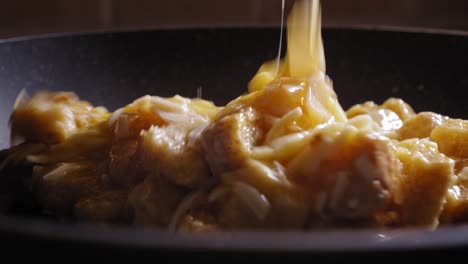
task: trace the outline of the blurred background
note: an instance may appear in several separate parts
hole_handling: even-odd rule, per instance
[[[279,24],[281,0],[126,0],[82,0],[78,1],[58,0],[18,0],[12,1],[0,0],[0,38],[4,38],[48,33],[94,31],[121,29],[127,29],[196,26],[239,26],[246,25],[267,26]],[[415,27],[461,30],[468,30],[468,1],[464,0],[330,0],[323,0],[323,16],[325,25],[349,25]],[[294,0],[287,0],[287,10]]]

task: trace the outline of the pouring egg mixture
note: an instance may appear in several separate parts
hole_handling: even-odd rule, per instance
[[[44,210],[55,215],[90,222],[116,223],[191,232],[243,229],[296,230],[357,227],[396,227],[415,226],[433,229],[444,224],[462,223],[468,219],[468,121],[456,119],[430,112],[415,113],[411,107],[401,99],[391,98],[381,104],[366,102],[352,107],[346,111],[341,107],[325,68],[325,59],[321,33],[321,9],[318,0],[299,0],[294,4],[287,21],[287,54],[282,61],[273,60],[263,64],[248,85],[248,92],[222,107],[200,98],[144,96],[113,112],[81,100],[72,92],[38,92],[30,97],[22,93],[17,100],[10,118],[12,147],[4,151],[5,157],[0,163],[0,171],[14,171],[25,166],[32,166],[30,190]]]

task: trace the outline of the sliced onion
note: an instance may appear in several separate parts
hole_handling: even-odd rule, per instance
[[[44,180],[56,180],[61,178],[73,172],[86,168],[86,166],[82,164],[76,163],[63,163],[51,171],[45,174],[43,177]]]
[[[20,107],[25,105],[26,103],[30,98],[30,97],[26,90],[24,89],[23,88],[17,96],[14,103],[13,110],[15,110]]]
[[[268,214],[271,208],[271,205],[269,201],[266,196],[261,193],[255,188],[247,184],[240,182],[235,182],[233,185],[233,191],[253,212],[260,220],[264,220]]]
[[[194,201],[200,197],[201,197],[202,193],[203,192],[195,192],[188,194],[179,204],[171,218],[171,219],[168,226],[169,231],[175,232],[177,230],[177,226],[179,222],[181,217],[190,209]]]
[[[113,112],[107,121],[107,125],[110,127],[117,121],[120,116],[124,111],[124,109],[122,108],[119,109]]]

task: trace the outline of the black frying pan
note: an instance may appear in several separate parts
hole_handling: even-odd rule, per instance
[[[8,119],[16,96],[22,88],[31,93],[39,89],[75,91],[81,98],[114,110],[145,94],[168,96],[176,94],[195,98],[198,87],[202,87],[203,98],[213,100],[220,106],[245,92],[247,83],[263,61],[276,57],[279,33],[278,29],[199,29],[103,33],[45,37],[0,42],[0,148],[9,147]],[[19,246],[39,250],[37,245],[63,250],[85,249],[79,254],[102,252],[117,254],[138,253],[180,256],[180,252],[203,255],[207,251],[228,255],[253,253],[264,256],[275,256],[279,253],[293,255],[312,254],[316,257],[367,256],[391,251],[393,256],[410,253],[430,255],[433,248],[446,252],[468,248],[468,227],[444,227],[434,233],[421,230],[396,230],[381,232],[374,230],[359,230],[310,233],[269,233],[215,234],[200,236],[175,236],[164,232],[106,228],[62,223],[36,218],[20,216],[10,212],[0,214],[0,236],[11,247]],[[416,111],[433,111],[454,117],[467,119],[468,57],[468,35],[458,34],[338,29],[323,30],[328,73],[334,82],[335,89],[344,108],[369,100],[379,103],[390,97],[399,97],[411,104]]]

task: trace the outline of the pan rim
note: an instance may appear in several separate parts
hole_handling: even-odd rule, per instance
[[[10,37],[0,39],[0,45],[3,44],[44,39],[66,37],[73,37],[108,34],[130,33],[159,31],[173,31],[178,30],[182,31],[199,30],[218,30],[259,29],[257,30],[267,29],[271,30],[280,28],[272,25],[219,25],[215,26],[209,25],[180,25],[174,26],[166,25],[168,26],[154,27],[128,27],[90,30],[64,31],[36,34],[31,34],[22,36]],[[468,30],[462,30],[438,28],[426,27],[411,27],[384,25],[349,24],[348,24],[330,23],[323,27],[324,30],[342,30],[379,32],[400,33],[425,34],[438,35],[455,36],[468,37]]]
[[[423,228],[400,228],[380,230],[372,229],[347,229],[309,232],[301,231],[226,231],[209,233],[179,234],[159,229],[145,229],[134,227],[117,227],[83,223],[79,224],[59,223],[43,220],[38,220],[0,216],[0,235],[8,234],[13,236],[29,239],[48,240],[89,245],[118,247],[125,248],[170,250],[181,251],[240,252],[255,252],[264,253],[268,252],[287,253],[360,253],[383,252],[418,251],[462,249],[468,248],[468,240],[465,236],[468,232],[468,225],[444,226],[434,230]]]

